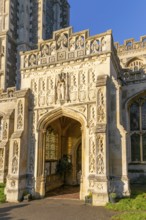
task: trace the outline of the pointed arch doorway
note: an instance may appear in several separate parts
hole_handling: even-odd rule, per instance
[[[38,150],[37,171],[36,192],[41,196],[45,196],[46,192],[47,192],[63,185],[63,179],[56,172],[56,168],[59,161],[66,156],[68,160],[72,164],[72,168],[70,172],[66,176],[65,180],[65,184],[73,186],[74,185],[80,185],[80,179],[83,172],[83,160],[84,160],[82,148],[85,143],[84,133],[85,123],[82,117],[78,114],[69,114],[68,110],[66,114],[62,109],[58,115],[58,111],[48,115],[49,117],[46,115],[39,124],[40,129],[39,132],[39,141],[38,146],[39,146]],[[80,196],[81,194],[81,186],[80,188]]]
[[[46,176],[45,191],[47,192],[64,184],[67,185],[75,185],[79,184],[79,173],[81,173],[81,130],[80,128],[81,126],[79,122],[75,120],[65,116],[62,116],[49,124],[46,129],[45,142],[45,178]]]

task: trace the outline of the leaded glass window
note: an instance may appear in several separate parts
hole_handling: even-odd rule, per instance
[[[54,129],[50,126],[49,126],[46,132],[46,141],[45,156],[46,160],[57,160],[58,158],[58,135]]]
[[[143,65],[143,62],[140,60],[135,60],[131,62],[128,64],[128,66],[132,71],[136,71],[140,70]]]
[[[141,96],[143,97],[139,97],[131,104],[130,109],[130,127],[131,145],[131,161],[134,162],[146,162],[146,96]]]
[[[132,131],[139,130],[139,107],[138,103],[134,103],[131,105],[130,112],[130,126]]]
[[[132,152],[132,156],[131,154],[132,157],[132,161],[140,161],[140,135],[138,134],[133,134],[131,137]]]

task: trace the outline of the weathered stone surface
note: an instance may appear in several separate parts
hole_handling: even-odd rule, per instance
[[[49,18],[44,25],[43,12],[50,9],[50,17],[56,12],[54,4],[54,13],[51,5],[46,0],[45,9],[41,1],[34,0],[32,4],[28,1],[19,1],[19,21],[17,21],[17,9],[10,20],[8,12],[9,4],[12,6],[12,2],[8,0],[6,9],[7,23],[14,27],[10,30],[7,24],[3,29],[0,25],[0,150],[0,182],[6,182],[7,201],[20,201],[25,191],[38,198],[45,196],[46,191],[62,184],[63,180],[72,185],[80,183],[80,199],[84,200],[89,193],[93,195],[92,199],[93,205],[103,205],[107,203],[109,198],[109,192],[114,191],[120,196],[130,194],[129,186],[128,171],[132,173],[130,177],[134,179],[142,173],[145,177],[146,171],[144,163],[146,159],[143,150],[146,130],[144,126],[146,115],[145,110],[146,94],[145,90],[146,50],[145,37],[141,38],[140,42],[128,41],[122,46],[116,44],[117,52],[115,48],[111,30],[101,34],[90,37],[87,30],[72,34],[72,27],[65,28],[54,32],[51,40],[42,40],[51,35],[52,30],[68,25],[68,19],[58,16],[58,20],[48,26]],[[56,174],[57,162],[66,155],[72,166],[72,172],[62,178]],[[139,121],[140,126],[135,130],[130,130],[130,120],[132,124],[136,116],[129,117],[132,103],[138,103]],[[138,160],[132,153],[131,137],[135,134],[140,136],[140,152]],[[62,14],[62,10],[69,11],[67,0],[62,2],[58,13]],[[15,4],[9,9],[11,13],[17,8]],[[0,18],[5,19],[2,7]],[[16,31],[19,35],[16,44]],[[7,1],[2,0],[2,6]],[[31,50],[33,45],[36,50]],[[45,18],[49,17],[48,13]]]

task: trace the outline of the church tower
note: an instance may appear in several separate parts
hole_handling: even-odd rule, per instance
[[[20,88],[20,73],[19,75],[20,63],[19,52],[29,50],[37,47],[37,44],[39,41],[48,39],[52,37],[52,32],[59,29],[69,26],[69,11],[70,7],[67,1],[68,0],[8,0],[0,0],[0,54],[0,88],[5,91],[8,87],[12,87],[17,86],[17,88]]]

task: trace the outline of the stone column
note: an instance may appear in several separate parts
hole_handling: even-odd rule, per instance
[[[88,144],[89,139],[88,130],[87,132],[88,128],[86,126],[82,126],[81,128],[82,134],[82,167],[80,181],[80,199],[83,200],[84,200],[86,195],[87,195],[88,191],[88,178],[89,170],[88,172],[89,167],[88,158],[89,153],[88,152]]]
[[[121,195],[125,196],[129,196],[130,194],[130,190],[128,174],[128,163],[127,154],[128,156],[127,149],[128,144],[127,141],[127,132],[121,124],[121,117],[122,113],[121,108],[122,110],[121,101],[121,87],[117,82],[116,86],[116,90],[117,108],[116,110],[117,114],[117,126],[120,132],[121,136],[121,150],[122,168],[122,176],[119,182],[116,183],[116,185],[118,185],[119,192],[118,192],[121,197]],[[127,116],[127,120],[128,122],[128,118]],[[122,187],[119,187],[120,186]]]
[[[43,136],[42,145],[42,168],[41,177],[40,192],[40,196],[43,198],[45,195],[45,186],[46,182],[45,171],[45,150],[46,136],[46,130],[43,130],[42,132]]]
[[[8,172],[8,163],[9,147],[9,141],[8,141],[12,133],[13,121],[13,110],[9,111],[8,111],[5,116],[2,120],[2,140],[0,144],[0,182],[3,183],[6,181],[6,177]]]
[[[44,168],[45,164],[45,137],[46,131],[42,129],[43,130],[38,131],[39,133],[38,149],[37,156],[37,169],[36,167],[37,171],[36,184],[36,197],[44,197],[45,195],[45,167]]]
[[[95,148],[96,156],[96,169],[93,184],[94,184],[93,197],[93,205],[99,206],[100,205],[105,205],[108,201],[109,200],[108,195],[108,190],[109,162],[108,141],[108,114],[107,116],[108,108],[108,97],[107,88],[108,76],[104,75],[102,75],[97,77],[97,101],[96,105],[97,117],[96,123],[97,121],[95,132],[95,136],[96,144]]]
[[[27,166],[27,160],[28,140],[28,95],[27,90],[26,90],[19,92],[18,90],[17,95],[17,99],[15,111],[14,124],[14,131],[12,135],[11,134],[9,153],[9,163],[7,181],[6,185],[6,189],[7,201],[12,202],[16,202],[21,200],[24,192],[26,191],[26,184],[27,178],[26,180]]]

